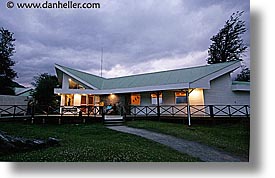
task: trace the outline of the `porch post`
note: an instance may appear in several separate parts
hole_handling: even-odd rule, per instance
[[[188,126],[191,126],[191,115],[190,108],[189,95],[189,90],[188,88],[186,92],[187,102],[187,107],[188,121]]]
[[[160,119],[160,106],[159,97],[160,93],[158,90],[157,95],[157,114],[159,121]]]

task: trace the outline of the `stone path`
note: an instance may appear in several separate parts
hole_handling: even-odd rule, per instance
[[[213,148],[199,143],[182,139],[172,136],[154,132],[142,129],[133,128],[125,126],[109,126],[111,127],[107,127],[107,128],[121,132],[137,135],[159,143],[163,144],[172,148],[182,153],[183,153],[199,158],[203,161],[210,162],[247,162],[248,160],[244,158],[237,157]]]

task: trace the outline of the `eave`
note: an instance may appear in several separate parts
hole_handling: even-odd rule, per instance
[[[85,81],[78,77],[65,70],[61,67],[55,64],[55,68],[61,71],[67,75],[80,82],[89,87],[93,89],[98,90],[98,88]]]

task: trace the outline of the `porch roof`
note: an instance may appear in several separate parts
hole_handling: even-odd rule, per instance
[[[180,85],[184,86],[189,85],[201,79],[214,74],[217,73],[217,77],[221,75],[219,71],[231,72],[240,66],[240,61],[234,61],[232,62],[228,62],[216,64],[207,65],[194,67],[180,69],[165,71],[150,73],[134,75],[121,77],[111,78],[105,78],[94,75],[84,72],[70,68],[59,65],[56,64],[56,68],[65,72],[73,77],[78,78],[94,86],[99,90],[125,89],[130,88],[139,88],[150,87],[148,88],[157,87],[171,85]],[[60,72],[57,72],[57,75],[60,75]]]
[[[242,81],[233,81],[232,84],[232,91],[250,91],[250,82]]]

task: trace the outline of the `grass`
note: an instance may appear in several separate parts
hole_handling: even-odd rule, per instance
[[[210,126],[200,125],[195,125],[190,128],[188,126],[180,124],[160,122],[150,121],[131,121],[126,124],[132,127],[141,128],[154,131],[171,135],[181,138],[205,144],[236,155],[241,156],[248,159],[249,151],[249,143],[250,133],[248,125],[240,124],[231,124]]]
[[[20,136],[28,138],[36,138],[45,139],[49,137],[54,137],[62,140],[61,142],[61,146],[21,153],[16,153],[8,155],[0,155],[0,161],[17,162],[183,162],[200,161],[196,158],[194,158],[171,149],[163,145],[145,139],[137,136],[117,132],[106,128],[101,124],[86,125],[82,124],[76,125],[31,125],[16,123],[0,123],[0,130],[7,132],[9,135]]]

